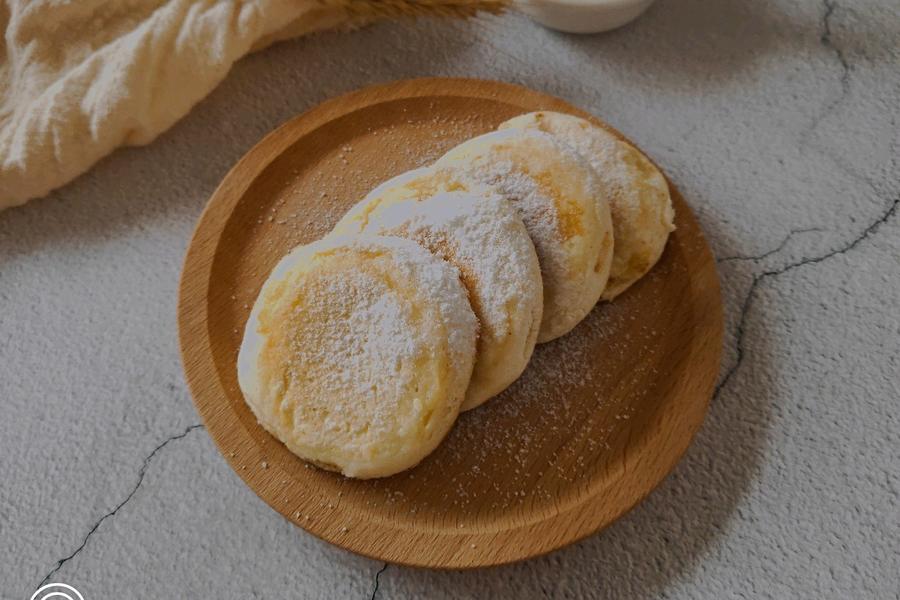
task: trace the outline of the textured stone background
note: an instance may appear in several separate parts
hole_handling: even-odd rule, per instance
[[[639,22],[609,35],[578,37],[549,32],[516,15],[459,23],[384,24],[351,34],[330,34],[282,44],[240,62],[223,84],[185,119],[149,147],[120,151],[52,196],[0,216],[0,597],[27,598],[46,576],[76,585],[88,598],[407,598],[557,598],[897,598],[900,593],[900,308],[900,8],[895,0],[814,1],[660,0]],[[647,501],[602,534],[549,556],[509,567],[464,573],[425,572],[384,565],[331,547],[295,528],[257,499],[226,466],[201,426],[185,389],[177,349],[175,313],[179,266],[195,220],[218,180],[249,147],[279,123],[329,97],[374,82],[424,75],[475,76],[513,81],[556,94],[605,118],[638,142],[666,169],[696,210],[717,254],[727,307],[727,346],[721,382],[707,421],[681,465]]]

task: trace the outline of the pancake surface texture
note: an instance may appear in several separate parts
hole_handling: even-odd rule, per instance
[[[590,312],[606,286],[613,253],[613,236],[609,208],[603,201],[597,202],[595,177],[591,168],[580,156],[545,133],[514,129],[488,133],[465,142],[451,150],[435,163],[435,169],[452,169],[460,173],[459,178],[485,186],[510,201],[521,217],[536,248],[543,280],[544,309],[538,342],[545,342],[566,334]]]
[[[246,401],[261,425],[301,458],[351,477],[367,478],[387,476],[414,466],[437,446],[455,421],[469,381],[474,361],[477,323],[456,269],[411,241],[400,238],[361,236],[353,238],[332,237],[297,248],[280,261],[264,284],[251,313],[238,359],[238,380]]]
[[[377,218],[379,212],[397,203],[413,200],[425,200],[441,192],[465,192],[479,196],[489,196],[493,194],[490,188],[466,177],[456,169],[448,168],[423,167],[402,173],[382,183],[369,192],[364,199],[356,204],[340,219],[331,232],[332,235],[351,235],[366,229],[368,222]]]
[[[665,178],[643,153],[606,130],[584,119],[563,113],[541,111],[518,116],[500,125],[501,130],[513,129],[542,131],[551,135],[580,154],[593,168],[599,182],[599,194],[608,201],[612,216],[615,244],[611,273],[602,298],[609,300],[620,294],[649,271],[661,256],[670,232],[674,230],[674,211]]]
[[[414,240],[434,254],[453,264],[459,269],[473,309],[480,323],[475,365],[462,410],[475,408],[510,385],[525,369],[533,351],[541,321],[543,302],[541,274],[535,249],[521,219],[507,200],[495,195],[480,197],[462,192],[444,192],[420,201],[415,199],[395,202],[371,214],[363,231],[372,234],[398,236]]]

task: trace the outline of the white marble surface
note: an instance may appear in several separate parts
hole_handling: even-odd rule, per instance
[[[637,23],[610,34],[580,38],[549,32],[516,15],[459,23],[384,24],[350,34],[330,34],[282,44],[240,62],[225,82],[185,119],[149,147],[120,151],[52,196],[0,216],[0,597],[27,598],[46,577],[75,585],[87,598],[557,598],[897,598],[900,593],[900,308],[900,8],[895,0],[813,1],[661,0]],[[281,122],[329,97],[370,83],[423,75],[476,76],[517,82],[555,94],[602,116],[637,141],[664,167],[695,208],[718,256],[727,309],[727,345],[721,383],[705,425],[680,466],[645,503],[600,535],[543,558],[507,567],[460,573],[411,570],[383,565],[336,549],[296,529],[264,504],[228,469],[199,423],[185,388],[178,356],[175,310],[180,265],[193,224],[221,176],[254,142]]]

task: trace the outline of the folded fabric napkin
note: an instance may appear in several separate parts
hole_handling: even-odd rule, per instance
[[[0,0],[0,28],[6,32],[0,51],[0,210],[23,203],[68,182],[118,146],[147,144],[184,115],[224,78],[232,64],[245,54],[284,39],[324,29],[359,26],[381,17],[397,15],[436,15],[469,16],[480,10],[500,12],[506,0],[21,0]]]

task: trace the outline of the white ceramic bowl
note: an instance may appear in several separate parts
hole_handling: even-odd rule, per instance
[[[653,0],[514,0],[514,4],[518,9],[546,27],[561,31],[573,33],[595,33],[609,30],[622,26],[636,18],[652,4]]]

